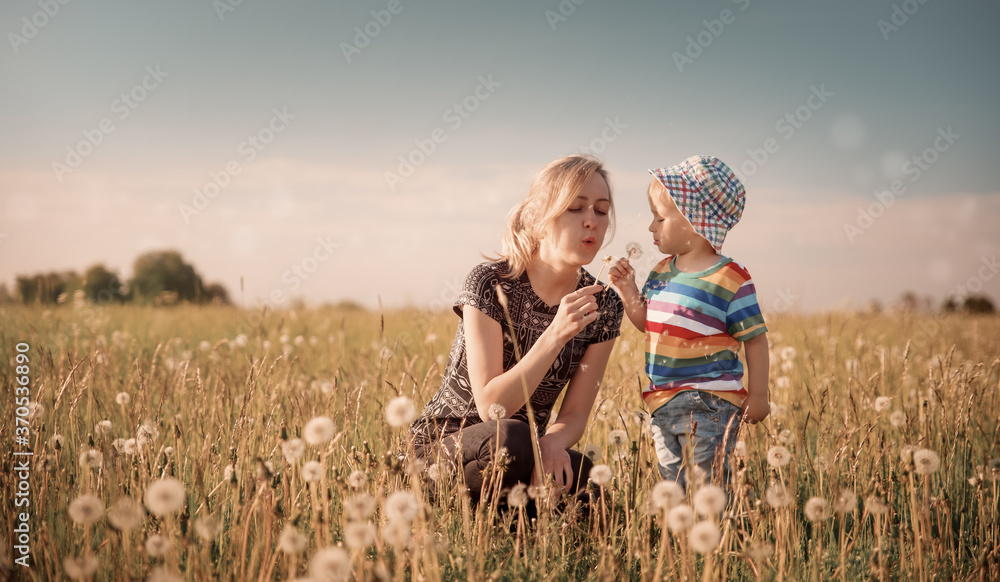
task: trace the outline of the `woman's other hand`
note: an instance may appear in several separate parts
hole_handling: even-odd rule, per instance
[[[574,474],[569,454],[560,444],[543,436],[538,442],[542,465],[542,475],[554,475],[556,486],[568,492],[572,487],[574,479]],[[531,485],[537,486],[543,484],[538,482],[539,471],[532,471]]]
[[[549,329],[559,338],[560,342],[564,344],[581,332],[585,327],[597,319],[600,315],[597,309],[596,293],[603,291],[603,285],[597,284],[579,289],[563,297],[561,301],[556,315]]]

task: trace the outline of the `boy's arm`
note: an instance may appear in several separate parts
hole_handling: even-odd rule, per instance
[[[746,375],[748,395],[744,402],[742,407],[744,419],[752,424],[764,420],[770,412],[768,387],[769,369],[769,348],[766,333],[762,333],[744,342],[745,355],[747,363],[747,371]]]
[[[635,282],[635,272],[626,258],[622,258],[609,270],[609,278],[621,296],[625,312],[632,324],[641,332],[646,332],[647,305]]]

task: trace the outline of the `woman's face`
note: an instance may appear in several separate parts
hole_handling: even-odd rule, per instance
[[[568,263],[579,266],[587,265],[593,261],[602,245],[609,225],[610,195],[609,188],[603,177],[595,172],[565,211],[553,220],[541,242],[539,254],[543,259]]]

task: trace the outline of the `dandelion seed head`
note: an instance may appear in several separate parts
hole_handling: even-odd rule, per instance
[[[779,432],[778,437],[777,437],[779,441],[787,445],[793,444],[796,440],[796,435],[789,429],[784,429]]]
[[[383,510],[387,518],[391,522],[404,522],[408,524],[416,517],[419,505],[412,492],[401,490],[395,492],[388,496],[383,504]]]
[[[696,519],[694,509],[690,506],[686,504],[678,504],[671,508],[667,514],[667,521],[668,527],[673,533],[678,534],[691,528],[694,524]]]
[[[110,509],[108,513],[108,519],[112,526],[121,531],[126,531],[139,526],[145,518],[146,514],[145,510],[141,504],[129,497],[123,497],[118,500]]]
[[[281,443],[281,450],[284,458],[288,464],[293,464],[303,457],[305,450],[305,444],[301,439],[295,438]]]
[[[319,549],[310,561],[309,568],[310,577],[319,581],[340,582],[348,580],[351,572],[351,563],[350,556],[347,551],[339,547],[328,547]]]
[[[881,413],[888,409],[891,405],[891,399],[886,396],[880,396],[875,399],[874,404],[874,408],[877,413]]]
[[[787,415],[788,409],[786,405],[773,402],[769,403],[772,418],[780,418]]]
[[[376,538],[376,529],[374,524],[370,522],[353,522],[344,527],[344,542],[350,549],[360,550],[364,549],[375,544]]]
[[[648,413],[644,411],[640,410],[635,410],[632,414],[632,420],[635,425],[640,428],[644,428],[650,425],[650,417]]]
[[[913,453],[912,457],[914,465],[914,469],[916,473],[924,475],[930,474],[936,472],[940,467],[940,458],[937,453],[929,449],[919,449]]]
[[[682,486],[675,481],[669,480],[661,480],[652,488],[652,501],[657,508],[668,510],[674,507],[683,501],[685,494]]]
[[[842,514],[854,511],[857,505],[857,495],[851,490],[845,489],[840,492],[834,505],[834,509],[838,514]]]
[[[207,542],[213,540],[222,532],[223,526],[222,522],[214,516],[210,515],[206,515],[200,517],[195,520],[194,525],[195,532],[202,540]]]
[[[599,486],[603,486],[609,482],[613,476],[613,474],[610,466],[603,464],[599,464],[593,466],[590,472],[589,480]]]
[[[40,402],[34,401],[28,404],[28,420],[34,420],[44,415],[45,411],[45,407]]]
[[[746,553],[753,561],[758,562],[764,560],[773,554],[774,548],[772,544],[763,542],[754,542],[747,547]]]
[[[70,518],[76,523],[80,525],[88,525],[97,521],[103,514],[105,507],[103,502],[97,497],[91,494],[83,494],[72,501],[68,507],[68,513]]]
[[[598,463],[601,459],[602,455],[601,448],[594,444],[586,444],[582,452],[584,456],[588,457],[592,463]]]
[[[627,433],[623,430],[617,429],[609,432],[607,439],[608,445],[613,447],[622,448],[628,444],[628,440]]]
[[[63,561],[64,570],[68,578],[76,580],[84,580],[90,578],[99,566],[99,559],[95,556],[91,554],[86,554],[76,557],[66,557]]]
[[[625,246],[626,256],[630,261],[637,260],[641,258],[643,253],[641,245],[637,242],[630,242]]]
[[[412,534],[409,522],[396,521],[396,522],[391,521],[381,528],[381,535],[384,541],[393,548],[400,549],[404,548],[409,544]]]
[[[97,470],[101,468],[103,461],[103,454],[98,450],[92,448],[81,453],[79,460],[79,464],[81,468],[93,470]]]
[[[791,381],[789,377],[785,376],[780,376],[775,379],[775,387],[782,390],[785,390],[791,387]]]
[[[150,421],[147,422],[139,426],[136,432],[136,440],[139,447],[142,447],[151,444],[155,439],[159,438],[160,432],[156,425]]]
[[[376,507],[376,503],[373,497],[365,493],[361,493],[345,500],[344,505],[344,510],[349,519],[356,521],[363,521],[369,518],[373,514]]]
[[[813,461],[813,466],[816,471],[823,473],[829,472],[831,466],[828,460],[823,456],[816,456]]]
[[[891,413],[890,418],[890,422],[892,426],[897,428],[901,428],[905,426],[907,421],[907,417],[905,413],[901,410],[896,410]]]
[[[183,579],[179,576],[166,568],[161,566],[153,569],[150,573],[145,582],[183,582]]]
[[[526,506],[528,501],[527,485],[523,483],[518,483],[512,487],[507,497],[507,502],[509,506],[517,508],[522,508]]]
[[[355,470],[351,472],[348,478],[348,484],[354,489],[360,489],[365,486],[368,480],[368,475],[364,472],[359,470]]]
[[[246,347],[248,343],[248,337],[244,334],[238,334],[234,340],[234,342],[237,346],[241,348]]]
[[[874,515],[883,515],[888,513],[889,507],[880,497],[873,495],[865,499],[865,507],[868,512]]]
[[[736,458],[744,459],[748,458],[748,449],[747,445],[745,441],[737,441],[734,445],[732,456]]]
[[[913,453],[919,448],[912,445],[904,445],[900,450],[899,456],[900,460],[903,464],[908,465],[913,461]]]
[[[507,413],[506,409],[502,404],[498,403],[494,403],[489,406],[488,417],[489,415],[489,420],[498,421],[506,418]]]
[[[724,490],[717,485],[711,484],[702,486],[698,489],[693,498],[693,504],[697,513],[703,517],[717,516],[724,510],[727,502],[727,496]]]
[[[289,524],[284,527],[278,537],[278,547],[284,554],[298,554],[305,550],[308,544],[308,537],[299,531],[293,526]]]
[[[793,503],[793,498],[787,487],[780,483],[773,483],[766,489],[765,498],[768,504],[769,505],[774,508],[779,508],[788,506]]]
[[[112,421],[108,420],[102,420],[96,424],[94,430],[95,434],[102,435],[106,435],[110,434],[113,429]]]
[[[827,500],[820,497],[813,497],[808,499],[805,504],[803,510],[808,520],[815,522],[822,521],[830,517],[831,513],[829,504]]]
[[[777,445],[770,448],[767,453],[767,463],[773,467],[783,467],[788,465],[791,460],[791,455],[788,449],[783,446]]]
[[[131,397],[129,393],[125,392],[119,392],[116,396],[115,400],[117,404],[124,406],[128,405],[131,401]]]
[[[693,526],[689,534],[689,542],[691,547],[694,551],[702,554],[706,554],[715,550],[718,546],[721,539],[721,532],[719,526],[713,521],[706,520],[698,523]]]
[[[333,438],[336,432],[335,422],[327,416],[317,416],[308,421],[303,430],[303,438],[308,444],[316,446],[325,444]]]
[[[797,350],[792,346],[784,346],[779,352],[779,356],[781,360],[785,361],[789,361],[794,360],[797,354]]]
[[[166,457],[171,458],[175,456],[175,451],[174,447],[170,446],[168,446],[164,448],[163,452]]]
[[[319,461],[311,460],[304,464],[302,471],[302,476],[305,481],[310,482],[317,482],[321,480],[325,472],[325,469],[323,463]]]
[[[165,555],[171,548],[172,544],[170,540],[164,536],[159,534],[153,534],[146,539],[144,546],[146,552],[149,556],[156,557]]]
[[[173,513],[181,508],[186,500],[186,494],[182,483],[177,479],[170,477],[166,477],[153,482],[147,488],[144,499],[147,509],[156,516],[162,516]]]
[[[385,408],[386,420],[389,425],[393,427],[402,427],[408,425],[416,416],[416,409],[412,400],[405,396],[399,396],[389,401]]]
[[[49,438],[48,442],[51,447],[59,451],[63,446],[65,440],[63,436],[59,433],[55,433]]]

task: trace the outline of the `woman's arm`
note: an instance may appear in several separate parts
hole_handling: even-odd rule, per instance
[[[589,346],[570,382],[556,418],[539,442],[544,474],[553,474],[557,485],[569,491],[575,479],[567,449],[577,443],[585,431],[605,370],[616,340],[613,339]],[[533,472],[533,480],[537,474]]]
[[[565,296],[561,301],[554,320],[527,352],[522,354],[519,362],[507,371],[503,371],[503,333],[509,330],[476,308],[468,305],[463,306],[463,319],[470,384],[480,418],[488,421],[490,406],[495,403],[503,406],[509,418],[526,403],[525,384],[528,397],[535,391],[567,342],[599,317],[595,294],[603,289],[602,285],[592,285]]]

